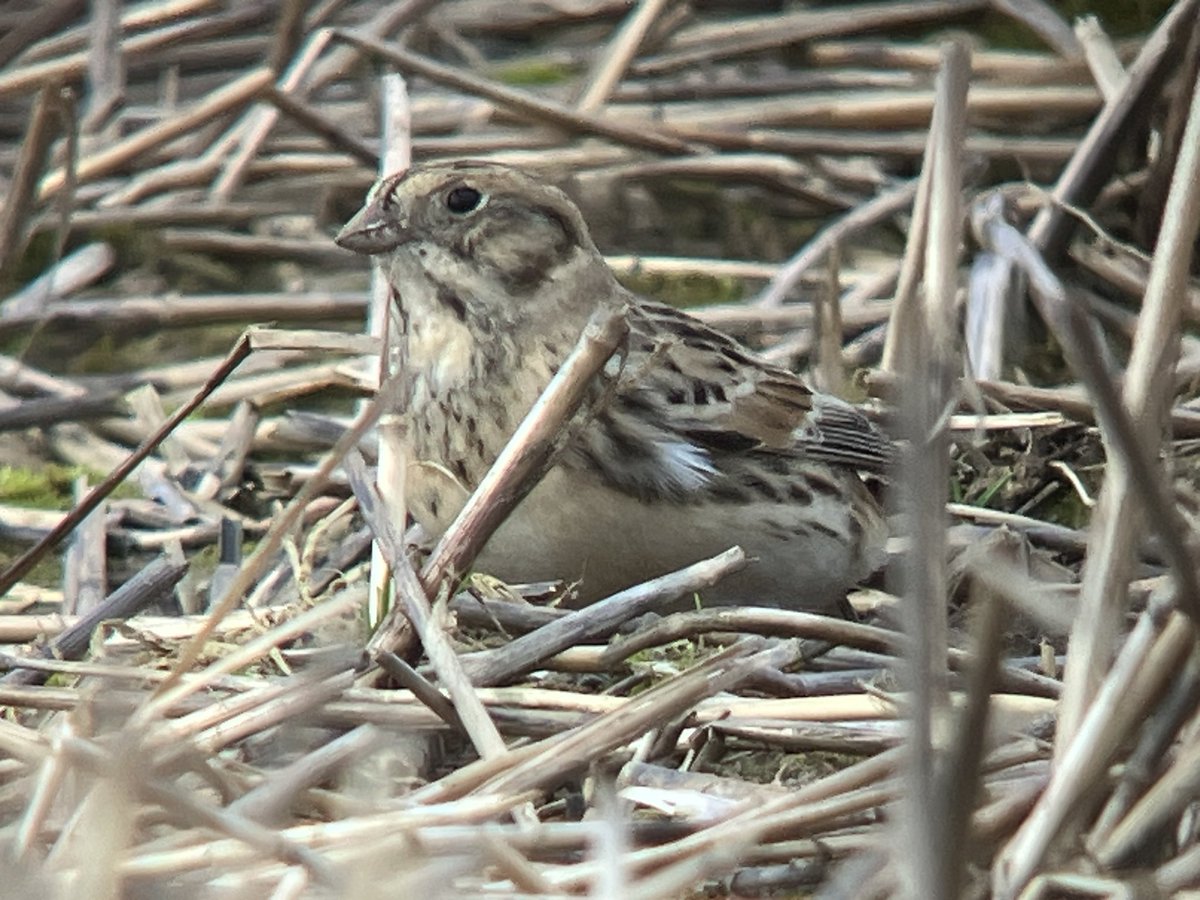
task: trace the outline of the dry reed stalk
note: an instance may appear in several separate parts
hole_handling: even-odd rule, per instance
[[[389,889],[515,896],[589,891],[649,899],[719,880],[726,890],[814,889],[885,898],[914,883],[927,896],[951,894],[971,853],[965,890],[1121,891],[1130,859],[1163,846],[1168,860],[1144,876],[1164,894],[1196,885],[1196,851],[1158,837],[1184,819],[1178,796],[1190,789],[1197,675],[1191,623],[1153,603],[1121,645],[1120,619],[1090,653],[1077,634],[1066,657],[1070,686],[1051,769],[1043,715],[1060,692],[1061,646],[997,664],[999,605],[1027,611],[1043,632],[1059,627],[1089,535],[1074,521],[1043,518],[1063,498],[1086,505],[1097,492],[1098,421],[1113,463],[1105,489],[1150,505],[1154,535],[1128,550],[1140,580],[1117,579],[1121,603],[1172,591],[1188,609],[1190,534],[1175,502],[1190,486],[1196,341],[1185,335],[1175,371],[1156,353],[1196,311],[1182,229],[1196,214],[1174,191],[1153,265],[1144,249],[1159,225],[1171,172],[1189,178],[1188,89],[1162,91],[1165,75],[1194,81],[1196,0],[1179,0],[1142,44],[1085,32],[1083,46],[1041,2],[1004,2],[1003,12],[1057,52],[976,51],[966,130],[939,125],[925,138],[940,51],[930,43],[831,36],[971,7],[936,2],[743,16],[657,3],[496,4],[493,0],[388,5],[283,3],[221,12],[208,0],[131,7],[121,18],[125,93],[96,134],[80,131],[68,92],[85,83],[89,27],[78,4],[64,1],[17,22],[0,11],[0,134],[29,134],[4,221],[5,247],[54,245],[39,270],[88,241],[116,246],[115,286],[30,306],[14,292],[0,306],[0,338],[21,341],[20,359],[1,364],[0,452],[24,445],[18,428],[38,428],[56,453],[129,472],[128,446],[139,443],[200,472],[191,522],[169,523],[145,500],[113,500],[106,534],[124,549],[206,545],[229,514],[260,544],[209,617],[140,617],[97,633],[96,660],[78,663],[0,652],[0,666],[65,682],[52,688],[0,682],[0,700],[20,723],[0,719],[0,801],[38,891],[106,894],[232,882],[282,896]],[[957,219],[948,159],[981,154],[977,177],[1018,220],[1039,211],[1038,191],[993,183],[1007,167],[1059,188],[1029,234],[1055,267],[1037,300],[1066,347],[1105,345],[1079,323],[1084,312],[1114,345],[1135,344],[1124,400],[1141,398],[1154,434],[1140,442],[1109,365],[1069,373],[1032,371],[1035,384],[951,380],[939,351],[916,384],[942,400],[923,410],[919,538],[892,553],[922,568],[931,621],[911,624],[926,681],[916,692],[889,692],[896,655],[913,649],[894,630],[782,611],[704,610],[644,622],[615,639],[616,624],[680,582],[650,583],[579,614],[430,591],[405,563],[400,510],[374,510],[437,672],[379,654],[407,689],[350,687],[355,656],[313,663],[310,642],[361,603],[365,526],[345,524],[345,485],[320,489],[357,436],[338,416],[258,416],[250,406],[330,386],[356,393],[372,386],[362,372],[311,358],[313,352],[377,353],[378,341],[310,332],[253,336],[243,362],[136,363],[105,378],[63,374],[44,349],[68,330],[111,334],[258,319],[358,321],[366,301],[336,281],[358,264],[328,243],[329,224],[375,176],[377,130],[355,69],[364,56],[398,62],[414,77],[411,150],[420,157],[480,156],[530,166],[626,214],[628,248],[663,256],[611,257],[613,265],[659,276],[699,270],[739,286],[784,277],[798,216],[822,221],[794,264],[810,270],[777,310],[724,306],[701,314],[795,366],[813,350],[813,291],[829,291],[843,324],[822,323],[822,357],[874,365],[890,318],[884,365],[893,369],[914,346],[946,347]],[[79,623],[48,614],[60,598],[11,580],[0,635],[8,643]],[[973,619],[943,635],[938,565],[966,545]],[[67,515],[0,506],[0,527],[26,541],[60,538],[118,474]],[[246,456],[294,501],[278,518],[232,510]],[[348,734],[284,767],[265,756],[297,715]],[[400,736],[469,733],[485,758],[461,765],[443,756],[438,779],[411,790],[434,757]],[[902,268],[895,258],[894,176],[924,154]],[[1139,114],[1154,114],[1161,150],[1135,172],[1112,149]],[[820,750],[865,755],[865,761],[800,788],[757,784],[798,764],[829,765]],[[123,298],[129,235],[152,239],[160,282]],[[162,422],[162,406],[240,402],[235,421]],[[235,277],[165,297],[159,286],[200,259]],[[1053,595],[1013,555],[1053,549],[1068,583]],[[293,72],[247,93],[261,102],[239,125],[229,89],[266,72]],[[599,775],[586,822],[556,821],[587,772]],[[560,83],[513,88],[505,80],[524,63],[562,72]],[[968,500],[941,508],[948,441]],[[1175,481],[1157,472],[1158,421],[1170,425]],[[677,641],[732,649],[690,669]],[[136,416],[125,413],[124,395],[146,382],[159,394]],[[1058,307],[1080,273],[1105,296]],[[751,635],[804,638],[744,658]],[[736,757],[768,760],[753,782],[724,767]],[[470,541],[438,552],[453,573],[471,557]],[[239,289],[270,271],[288,287],[258,294]],[[979,230],[1003,250],[1009,226],[998,215]],[[385,761],[407,774],[350,787]],[[926,755],[903,759],[898,745],[915,727]],[[861,602],[885,617],[897,600],[875,591]],[[380,472],[387,476],[395,428],[383,426]],[[572,36],[563,44],[525,40],[529,29]],[[896,381],[872,373],[870,387],[895,399]],[[888,211],[850,232],[844,226],[875,205]],[[0,141],[0,170],[8,174],[19,151]],[[895,822],[916,851],[896,860]],[[322,46],[354,26],[370,38]],[[262,448],[287,455],[286,465],[263,467]],[[803,48],[806,70],[772,48]],[[838,265],[810,266],[836,242]],[[427,55],[390,48],[415,36]],[[1088,227],[1072,248],[1064,241],[1076,220]],[[221,797],[188,773],[195,760]],[[626,766],[611,803],[606,776]],[[255,612],[223,610],[245,593]],[[455,658],[453,640],[486,648]],[[171,673],[155,667],[186,644]],[[1097,875],[1080,876],[1081,845]],[[678,67],[703,58],[703,79]],[[64,110],[57,146],[50,107]],[[928,812],[910,819],[905,794]],[[1084,670],[1104,679],[1078,691]],[[1117,303],[1147,297],[1140,314]],[[484,520],[501,511],[477,497]],[[54,198],[34,198],[39,176]],[[205,379],[225,364],[221,389]],[[1020,533],[993,547],[999,528]],[[110,51],[113,29],[94,29]],[[1093,119],[1082,143],[1071,129]]]

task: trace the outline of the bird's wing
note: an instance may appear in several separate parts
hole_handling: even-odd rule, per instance
[[[829,395],[814,392],[794,373],[762,362],[731,338],[683,312],[661,304],[640,302],[631,310],[631,340],[636,342],[628,365],[636,370],[638,357],[648,353],[660,357],[646,366],[643,389],[666,396],[671,403],[667,421],[703,446],[768,450],[797,455],[809,460],[869,471],[884,471],[891,463],[895,452],[892,444],[856,407]]]
[[[588,466],[600,470],[608,481],[639,496],[685,499],[717,486],[723,476],[749,457],[787,457],[860,470],[881,471],[888,467],[894,454],[892,443],[850,404],[810,390],[798,377],[784,369],[764,364],[729,337],[682,312],[661,304],[639,301],[629,306],[629,347],[611,394],[574,449]]]

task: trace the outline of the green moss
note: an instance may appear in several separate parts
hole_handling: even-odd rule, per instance
[[[107,225],[91,230],[88,240],[103,240],[110,244],[118,255],[115,271],[126,273],[140,271],[160,277],[169,289],[183,294],[262,290],[269,291],[280,288],[279,260],[271,255],[261,259],[245,254],[221,255],[165,246],[156,227],[141,225]]]
[[[48,464],[35,468],[24,468],[4,465],[0,467],[0,503],[24,508],[65,511],[73,505],[72,485],[77,477],[85,474],[93,485],[102,477],[99,473],[87,471],[80,467],[71,467],[54,464]],[[27,583],[44,587],[57,587],[62,585],[62,563],[60,554],[49,553],[21,580]],[[0,570],[4,570],[29,548],[26,544],[0,540]]]
[[[713,650],[701,640],[680,639],[667,644],[647,649],[630,656],[626,662],[633,669],[661,666],[665,662],[678,671],[685,671],[707,658]],[[637,693],[650,687],[659,679],[652,679],[633,693]]]
[[[35,469],[6,466],[0,466],[0,503],[29,507],[39,509],[66,510],[73,506],[73,483],[80,476],[86,476],[90,485],[94,486],[104,479],[108,473],[77,466],[67,466],[49,463]],[[116,499],[138,497],[142,494],[135,486],[122,483],[118,485],[109,496]]]
[[[239,262],[227,262],[206,254],[190,252],[175,252],[161,261],[169,271],[173,287],[184,293],[197,293],[205,291],[230,291],[251,289],[259,279],[248,277],[257,267],[243,265]]]
[[[1068,22],[1085,15],[1095,15],[1101,22],[1104,28],[1114,37],[1124,37],[1144,34],[1156,24],[1173,4],[1173,0],[1090,0],[1056,0],[1053,5]]]
[[[58,553],[48,553],[27,573],[21,579],[22,583],[53,589],[60,588],[63,583],[63,567],[61,557]],[[4,571],[30,548],[26,545],[0,539],[0,571]]]
[[[31,238],[20,256],[10,260],[4,271],[0,273],[0,295],[8,295],[42,274],[52,264],[56,240],[54,234],[45,230]]]
[[[128,371],[138,367],[135,361],[138,357],[125,355],[120,352],[117,340],[112,333],[99,332],[95,334],[92,343],[69,356],[67,369],[64,374],[103,374]]]
[[[1076,529],[1086,528],[1089,523],[1091,512],[1075,490],[1064,489],[1055,492],[1031,511],[1030,515],[1048,522]]]
[[[735,278],[713,276],[697,273],[672,274],[646,273],[631,273],[620,278],[621,282],[634,292],[680,308],[687,308],[712,304],[736,302],[742,298],[744,291],[742,282]]]
[[[156,237],[156,232],[143,225],[132,223],[112,223],[90,229],[85,233],[86,240],[106,242],[112,248],[116,256],[115,271],[127,271],[144,264],[146,260],[154,257],[161,253],[161,241]]]
[[[1159,21],[1172,4],[1171,0],[1062,0],[1050,4],[1069,24],[1082,16],[1091,15],[1096,17],[1111,38],[1121,38],[1145,34]],[[984,15],[977,28],[991,46],[1006,48],[1046,51],[1046,44],[1029,27],[1009,16],[994,11]]]
[[[513,86],[540,86],[561,84],[574,78],[580,71],[577,65],[559,60],[534,58],[512,61],[495,66],[492,70],[492,76],[502,83]]]
[[[80,468],[48,464],[35,470],[8,466],[0,466],[0,502],[33,508],[58,510],[70,508],[72,501],[72,483],[81,474],[86,474]]]
[[[189,576],[200,582],[206,581],[212,577],[219,561],[219,547],[215,542],[203,546],[189,553],[188,558],[190,567]],[[243,545],[243,559],[252,552],[247,546]]]

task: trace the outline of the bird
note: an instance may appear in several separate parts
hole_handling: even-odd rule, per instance
[[[476,560],[476,569],[510,583],[562,580],[575,584],[575,604],[586,604],[740,544],[751,562],[699,596],[704,605],[768,606],[845,615],[847,588],[881,568],[887,523],[862,474],[886,471],[893,457],[893,443],[854,405],[811,389],[798,374],[763,361],[731,337],[676,308],[638,296],[622,286],[595,245],[581,211],[564,192],[523,169],[480,160],[422,162],[376,182],[363,205],[334,238],[339,247],[378,258],[388,285],[391,318],[410,380],[401,414],[407,426],[406,500],[410,514],[434,538],[444,532],[598,311],[620,312],[629,323],[620,376],[589,392],[583,420],[549,470],[494,533]]]

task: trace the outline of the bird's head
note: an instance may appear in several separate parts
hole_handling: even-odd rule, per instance
[[[401,275],[410,277],[418,271],[457,294],[464,303],[518,301],[536,292],[546,293],[546,284],[576,284],[585,290],[600,269],[611,279],[577,207],[563,192],[515,168],[482,162],[426,163],[380,180],[371,190],[362,209],[345,225],[335,240],[341,247],[365,254],[385,254],[403,263]]]

